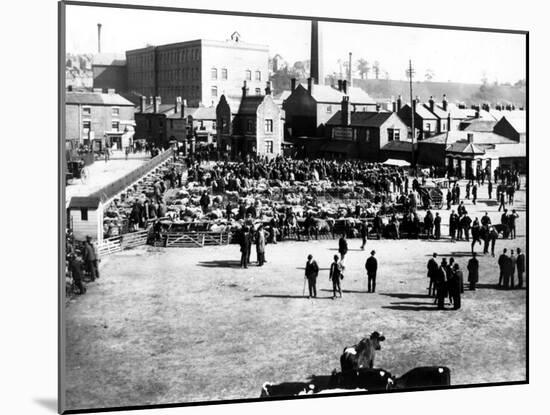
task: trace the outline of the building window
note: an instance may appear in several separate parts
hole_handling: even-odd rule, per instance
[[[269,154],[273,154],[273,141],[266,141],[265,143],[266,149],[266,153]]]
[[[227,80],[228,78],[228,72],[226,68],[223,68],[222,71],[222,80]]]
[[[252,72],[250,70],[246,70],[245,73],[245,79],[247,80],[251,80],[252,78]]]
[[[213,80],[217,80],[218,76],[218,72],[216,68],[212,68],[211,71],[211,79]]]
[[[218,96],[218,90],[216,86],[213,86],[211,89],[211,95],[213,98],[217,98]]]
[[[370,142],[370,131],[371,130],[367,129],[365,131],[365,142]]]
[[[444,131],[448,130],[447,129],[447,125],[446,122],[442,122],[441,126],[441,130]]]
[[[119,130],[119,123],[118,121],[114,121],[113,123],[112,121],[112,130],[117,131]]]
[[[80,209],[81,215],[81,220],[84,221],[88,221],[88,208],[82,208]]]
[[[82,107],[82,115],[85,116],[90,116],[91,114],[91,107]]]
[[[82,126],[84,130],[88,130],[88,132],[91,128],[91,121],[86,121],[88,120],[84,121],[83,122]]]
[[[326,112],[328,113],[332,113],[332,107],[331,105],[327,105],[326,108]]]
[[[431,125],[430,123],[426,123],[426,131],[431,131]]]
[[[268,133],[272,133],[273,131],[273,120],[271,119],[266,119],[265,122],[265,132]]]
[[[261,89],[259,88],[255,88],[255,93],[257,96],[261,95]]]
[[[254,124],[253,120],[248,120],[247,123],[247,132],[253,132],[254,130]]]
[[[394,133],[393,138],[395,141],[399,141],[400,139],[400,130],[398,129],[394,129],[393,132]]]
[[[257,81],[261,81],[261,73],[260,71],[256,71],[255,74],[255,80]]]
[[[115,117],[119,117],[120,110],[118,109],[120,108],[113,107],[112,110],[112,116]]]

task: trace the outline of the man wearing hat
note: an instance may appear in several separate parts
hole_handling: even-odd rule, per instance
[[[74,284],[79,291],[77,294],[82,295],[86,293],[86,289],[82,283],[82,271],[80,262],[77,259],[75,254],[71,252],[68,256],[68,262],[69,268]]]
[[[329,276],[329,281],[332,281],[333,287],[333,299],[337,298],[336,297],[336,292],[340,293],[340,298],[342,298],[342,293],[340,283],[340,281],[343,277],[343,271],[344,267],[341,261],[339,263],[339,256],[334,254],[334,261],[331,265]]]
[[[436,295],[436,283],[438,270],[439,266],[436,260],[438,254],[434,252],[432,258],[428,261],[427,268],[428,272],[427,273],[427,277],[429,278],[429,282],[428,295],[435,297]]]
[[[316,281],[318,274],[319,269],[318,265],[310,253],[307,258],[305,269],[305,277],[308,282],[309,298],[313,297],[315,298],[317,297],[316,292]]]
[[[83,254],[84,262],[86,267],[90,273],[92,281],[99,279],[98,266],[98,261],[95,249],[91,242],[92,240],[91,236],[86,236],[86,241],[84,247],[84,256]]]
[[[377,260],[375,257],[375,250],[371,250],[371,256],[367,260],[365,266],[367,272],[368,284],[368,293],[375,293],[376,281],[377,264]]]

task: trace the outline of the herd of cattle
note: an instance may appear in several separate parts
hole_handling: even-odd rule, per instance
[[[386,339],[383,335],[375,331],[369,336],[362,339],[358,344],[344,349],[340,359],[341,371],[334,370],[330,376],[311,376],[307,382],[286,382],[277,384],[266,382],[262,387],[260,398],[322,394],[329,394],[345,392],[382,391],[421,388],[433,388],[451,386],[450,368],[443,366],[424,366],[415,368],[398,377],[392,375],[389,371],[379,368],[374,368],[374,362],[376,351],[381,349],[380,343]]]

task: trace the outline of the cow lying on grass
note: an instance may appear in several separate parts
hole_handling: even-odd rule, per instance
[[[373,368],[376,350],[381,350],[380,342],[384,341],[385,337],[375,330],[370,336],[364,338],[356,345],[345,348],[340,358],[341,368],[342,372],[345,372],[362,368]]]
[[[451,381],[450,368],[443,366],[426,366],[424,367],[418,367],[409,371],[400,377],[394,379],[394,388],[398,389],[421,388],[432,387],[451,386]]]

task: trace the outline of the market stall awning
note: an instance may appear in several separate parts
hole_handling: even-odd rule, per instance
[[[381,163],[384,165],[402,167],[408,167],[410,166],[410,162],[404,160],[394,159],[389,159]]]

